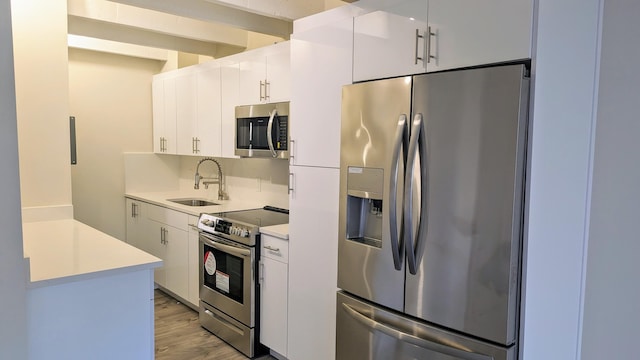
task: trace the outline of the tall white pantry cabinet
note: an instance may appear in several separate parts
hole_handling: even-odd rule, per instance
[[[323,360],[335,358],[335,314],[337,283],[337,244],[338,218],[341,87],[351,82],[353,14],[340,8],[330,13],[333,22],[320,25],[312,24],[300,30],[299,22],[294,23],[294,33],[291,40],[291,85],[291,124],[290,129],[292,144],[290,163],[289,282],[288,307],[288,348],[287,355],[288,359]],[[313,19],[306,19],[305,26]]]

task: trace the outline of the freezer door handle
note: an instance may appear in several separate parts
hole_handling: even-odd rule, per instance
[[[428,213],[428,164],[427,141],[425,126],[423,119],[422,114],[416,114],[411,129],[411,135],[408,148],[408,152],[405,173],[404,216],[405,220],[404,225],[405,244],[408,268],[411,274],[416,275],[422,257],[426,240],[428,225],[427,217]],[[420,204],[419,211],[420,213],[417,225],[417,231],[414,231],[414,222],[413,211],[414,167],[413,165],[418,154],[420,157],[419,161],[420,181]]]
[[[392,172],[389,184],[389,211],[388,211],[390,235],[394,264],[396,270],[401,270],[403,261],[402,256],[404,243],[402,240],[403,234],[398,235],[397,202],[398,179],[403,177],[398,173],[398,169],[400,158],[400,147],[402,146],[403,155],[402,158],[403,163],[406,164],[408,145],[409,131],[406,114],[401,114],[398,120],[390,167]],[[402,223],[405,217],[401,217],[400,222],[400,231],[402,231]]]
[[[428,339],[416,336],[398,329],[392,326],[374,320],[347,304],[342,303],[342,306],[348,315],[360,323],[373,331],[378,331],[396,339],[399,341],[407,343],[439,353],[451,356],[452,357],[465,360],[493,360],[492,356],[487,355],[474,352],[467,348],[463,344],[459,344],[435,337],[431,337]]]

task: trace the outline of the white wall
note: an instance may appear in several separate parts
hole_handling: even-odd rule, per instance
[[[9,0],[0,0],[0,110],[0,166],[1,170],[0,175],[0,213],[0,226],[3,230],[0,239],[0,359],[27,359],[27,350],[26,269],[23,262],[23,252],[20,210],[20,189],[18,167],[18,147],[16,113],[16,103],[14,81],[14,71],[10,4]]]
[[[67,13],[66,0],[13,0],[12,5],[16,90],[20,162],[20,171],[22,207],[43,206],[71,206],[71,181],[69,149],[69,110],[67,58]]]
[[[593,184],[587,265],[582,346],[582,360],[609,359],[634,359],[639,357],[637,347],[640,319],[640,260],[640,233],[638,229],[640,193],[640,124],[638,113],[640,75],[637,70],[637,62],[640,57],[640,25],[638,18],[640,3],[636,0],[605,0],[604,5],[601,62],[593,176]]]
[[[73,202],[75,218],[80,221],[119,239],[125,239],[124,178],[124,161],[123,152],[142,152],[152,150],[151,77],[160,71],[162,63],[158,61],[77,49],[69,49],[69,80],[70,114],[76,117],[77,165],[71,166]]]
[[[537,15],[533,61],[533,100],[530,137],[531,155],[528,197],[528,218],[524,252],[524,268],[523,323],[521,327],[523,360],[554,359],[577,359],[578,354],[583,286],[585,248],[587,233],[593,129],[594,120],[593,103],[596,87],[600,0],[537,0]]]

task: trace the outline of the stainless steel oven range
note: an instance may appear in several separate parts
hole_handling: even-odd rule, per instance
[[[260,355],[263,349],[259,343],[259,298],[258,267],[260,239],[259,227],[288,223],[288,210],[265,206],[264,208],[211,214],[201,214],[198,225],[200,231],[199,240],[200,270],[199,269],[200,287],[199,319],[202,326],[249,357]]]

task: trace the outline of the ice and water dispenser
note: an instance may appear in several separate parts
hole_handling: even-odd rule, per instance
[[[350,166],[347,172],[347,197],[346,236],[348,240],[359,242],[371,246],[382,248],[383,213],[383,200],[384,173],[383,169],[375,168],[356,167]]]

